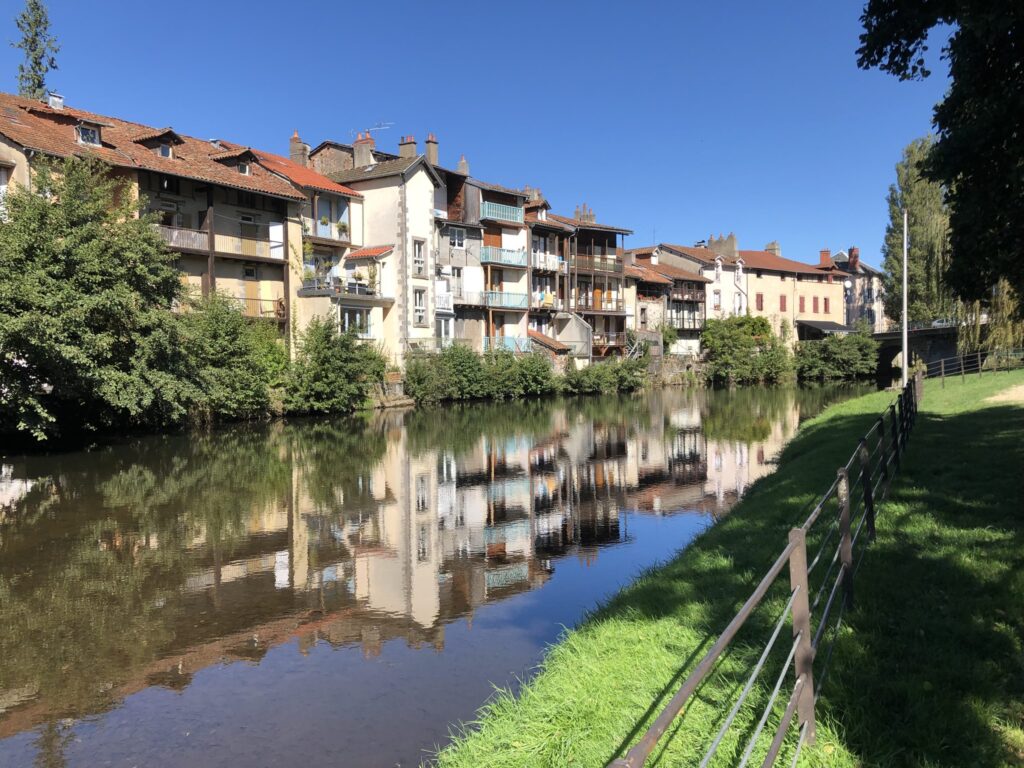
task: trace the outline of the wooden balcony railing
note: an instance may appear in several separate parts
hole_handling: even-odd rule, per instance
[[[164,241],[172,247],[192,250],[205,251],[209,250],[209,234],[207,230],[200,230],[157,224],[155,226]]]
[[[599,256],[577,255],[572,258],[573,265],[578,269],[616,273],[621,273],[623,270],[623,260],[608,256],[603,257]]]
[[[622,298],[608,297],[603,297],[597,300],[592,295],[588,294],[577,298],[575,306],[578,311],[624,311],[624,303]]]

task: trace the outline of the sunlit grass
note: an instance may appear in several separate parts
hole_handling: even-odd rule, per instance
[[[950,381],[944,391],[930,381],[917,428],[889,501],[879,510],[878,537],[857,575],[855,611],[846,615],[819,712],[818,743],[800,758],[807,765],[1019,765],[1024,745],[1021,648],[1024,584],[1021,473],[1024,468],[1024,405],[984,403],[986,397],[1024,380],[1024,371]],[[893,396],[877,393],[835,406],[806,424],[784,453],[778,472],[756,484],[727,518],[700,537],[677,559],[644,575],[551,648],[539,672],[515,695],[501,691],[437,758],[444,768],[519,766],[603,766],[635,740],[705,652],[785,544],[787,532],[806,505],[827,487],[857,441]],[[696,765],[738,692],[785,598],[780,590],[771,595],[659,747],[650,765]],[[772,679],[766,674],[725,737],[714,766],[737,763]],[[763,736],[751,764],[759,764],[766,744]]]

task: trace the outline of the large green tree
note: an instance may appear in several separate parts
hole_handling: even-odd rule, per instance
[[[943,185],[949,205],[952,249],[948,275],[949,283],[963,299],[984,300],[1001,277],[1005,277],[1020,296],[1024,291],[1024,73],[1024,3],[1019,0],[868,0],[862,18],[864,29],[857,54],[859,67],[881,69],[904,79],[919,79],[930,75],[925,57],[931,31],[949,32],[942,56],[948,62],[951,84],[944,100],[934,108],[934,126],[939,134],[923,170],[929,178]]]
[[[950,258],[949,235],[949,218],[941,185],[923,175],[922,168],[934,143],[930,137],[915,140],[904,149],[902,157],[896,166],[896,182],[890,186],[887,199],[889,215],[883,246],[883,261],[886,316],[897,322],[901,321],[902,292],[903,210],[908,210],[909,249],[908,254],[908,313],[911,321],[927,320],[950,316],[954,304],[953,295],[945,280]]]
[[[5,218],[0,223],[0,433],[32,434],[39,440],[61,433],[114,429],[128,425],[155,425],[182,420],[195,388],[178,374],[182,367],[180,334],[169,309],[182,287],[169,252],[147,218],[138,216],[138,203],[127,181],[96,160],[68,159],[53,169],[43,164],[33,172],[33,191],[18,186],[5,198]]]
[[[39,0],[26,0],[25,8],[16,19],[16,25],[21,35],[21,39],[11,45],[24,51],[25,61],[18,67],[18,91],[20,95],[31,98],[40,99],[46,95],[46,76],[49,71],[58,69],[55,56],[60,49],[55,37],[50,34],[48,13],[44,4]]]

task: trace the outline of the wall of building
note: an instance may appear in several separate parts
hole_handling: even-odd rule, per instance
[[[797,320],[830,321],[841,325],[845,323],[844,289],[840,279],[829,283],[826,275],[807,275],[797,279],[791,274],[786,275],[762,270],[760,278],[756,271],[750,270],[747,274],[747,280],[750,315],[768,318],[775,332],[785,337],[791,344],[795,344]],[[763,298],[761,311],[757,309],[757,297],[759,293]],[[786,308],[782,309],[782,296],[786,296]],[[804,311],[800,310],[800,298],[804,299]],[[814,311],[814,299],[818,300],[818,312]],[[825,306],[827,298],[828,312]]]
[[[20,147],[7,139],[6,137],[0,136],[0,165],[7,166],[10,170],[10,181],[20,186],[24,187],[28,185],[30,180],[28,159]]]

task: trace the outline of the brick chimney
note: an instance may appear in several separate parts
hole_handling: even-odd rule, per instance
[[[398,145],[399,152],[399,156],[403,158],[413,158],[418,154],[416,141],[413,135],[406,136],[403,136]]]
[[[296,129],[290,140],[289,149],[289,157],[292,162],[305,167],[309,165],[309,146],[302,141]]]
[[[781,247],[778,241],[772,241],[765,246],[765,251],[772,254],[777,257],[781,257],[782,255]]]
[[[859,272],[859,247],[850,247],[848,250],[848,267],[851,272]]]
[[[373,152],[375,148],[375,141],[369,131],[365,135],[361,132],[357,136],[357,138],[353,145],[354,153],[354,167],[361,168],[370,165],[374,163]]]
[[[463,175],[469,176],[470,172],[468,161],[466,159],[464,154],[461,155],[457,165],[457,172]]]
[[[822,249],[819,253],[819,266],[824,267],[828,267],[833,266],[830,249]]]
[[[439,166],[438,155],[438,151],[439,147],[437,138],[435,134],[431,132],[427,136],[425,143],[425,153],[427,162],[433,166]]]

